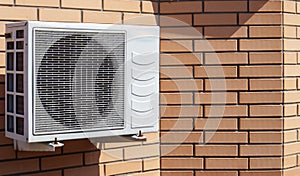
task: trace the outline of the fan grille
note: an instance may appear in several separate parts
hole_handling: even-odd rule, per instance
[[[125,33],[121,32],[112,33],[106,32],[90,32],[43,30],[36,29],[34,34],[35,38],[35,46],[34,50],[35,62],[35,103],[34,112],[35,116],[34,127],[34,135],[44,134],[68,132],[86,131],[124,128],[124,71],[125,49]]]

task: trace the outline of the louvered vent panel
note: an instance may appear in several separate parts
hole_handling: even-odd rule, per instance
[[[34,112],[35,116],[34,127],[34,135],[44,134],[67,133],[71,132],[100,130],[124,128],[124,71],[125,49],[125,33],[121,32],[116,32],[112,33],[106,32],[95,32],[85,31],[81,32],[75,31],[43,30],[37,29],[34,34],[35,42],[34,56],[35,72],[35,103]]]

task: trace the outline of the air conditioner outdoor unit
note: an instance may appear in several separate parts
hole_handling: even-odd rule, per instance
[[[98,24],[35,22],[30,22],[9,23],[6,28],[6,136],[21,141],[31,143],[52,141],[56,138],[62,140],[136,134],[140,131],[145,132],[153,132],[158,131],[159,108],[159,27],[151,26],[118,25]]]

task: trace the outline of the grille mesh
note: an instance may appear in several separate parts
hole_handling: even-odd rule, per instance
[[[117,33],[97,32],[58,31],[52,30],[35,30],[35,93],[35,112],[34,134],[37,135],[41,134],[83,131],[120,128],[124,127],[124,71],[125,49],[125,34],[121,32]]]

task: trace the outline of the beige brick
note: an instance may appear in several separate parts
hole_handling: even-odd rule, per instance
[[[124,174],[130,172],[134,172],[143,170],[142,169],[142,161],[140,160],[132,160],[134,161],[120,162],[114,163],[110,163],[105,165],[106,173],[108,175]]]
[[[14,4],[14,0],[0,0],[0,4],[7,5],[13,5]]]
[[[143,170],[145,171],[149,170],[158,169],[160,168],[160,158],[152,158],[148,159],[144,159]]]
[[[206,80],[205,81],[205,90],[208,91],[227,90],[225,91],[240,90],[247,90],[248,88],[248,80],[244,79],[208,79]]]
[[[299,53],[296,52],[284,52],[284,63],[287,64],[297,64],[297,58],[298,60],[297,55]]]
[[[3,20],[37,20],[37,9],[33,8],[17,7],[6,7],[2,6],[1,8],[0,6],[0,19]]]
[[[195,14],[194,17],[194,25],[206,26],[209,25],[236,25],[237,23],[237,18],[235,14]]]
[[[280,66],[269,66],[266,65],[262,66],[241,66],[240,69],[240,76],[243,77],[281,77],[283,72],[283,68]]]
[[[294,176],[298,174],[299,174],[300,170],[300,167],[295,167],[297,168],[292,168],[284,170],[283,173],[284,176]]]
[[[160,67],[160,77],[163,78],[193,78],[193,68],[191,66],[179,67],[181,66],[177,66],[175,67]]]
[[[62,7],[71,8],[88,9],[95,9],[100,10],[102,7],[102,1],[96,0],[62,0],[61,5]]]
[[[236,27],[227,27],[229,26],[215,27],[208,26],[204,28],[204,37],[207,38],[242,38],[247,37],[248,28],[242,26]]]
[[[296,6],[297,8],[296,2],[290,1],[284,1],[283,4],[284,2],[283,7],[284,5],[284,11],[287,12],[296,13]]]
[[[142,12],[151,13],[158,13],[158,2],[148,1],[142,1]]]
[[[161,39],[188,39],[195,38],[199,39],[203,38],[202,32],[202,28],[200,27],[180,27],[170,27],[168,28],[161,28]]]
[[[287,90],[296,90],[297,88],[297,79],[295,78],[285,78],[284,81],[284,89]]]
[[[231,143],[247,143],[248,141],[248,133],[246,132],[206,132],[205,135],[205,143],[224,143],[222,144]]]
[[[253,14],[249,13],[245,14],[241,13],[240,15],[239,13],[239,24],[244,25],[261,25],[278,24],[282,24],[282,15],[279,13],[255,13]]]
[[[297,166],[297,156],[295,155],[291,156],[284,157],[284,162],[283,160],[284,165],[283,168],[288,168]]]
[[[161,145],[161,156],[193,156],[193,145],[187,145],[183,144],[185,145]]]
[[[204,1],[204,11],[207,12],[240,12],[247,11],[247,4],[246,2],[241,0],[239,1],[228,1],[224,0],[222,1]]]
[[[195,104],[236,104],[237,102],[237,93],[231,92],[216,92],[212,93],[198,93],[194,94]]]
[[[283,114],[283,106],[281,105],[251,105],[250,108],[250,116],[253,117],[267,117],[265,116],[274,117],[274,116],[281,117]]]
[[[261,103],[259,104],[277,103],[282,103],[283,101],[282,92],[241,92],[240,95],[240,103],[243,104],[254,104]]]
[[[240,119],[240,129],[245,130],[282,130],[283,120],[280,118],[246,118],[244,119]]]
[[[171,131],[178,130],[193,130],[193,119],[161,119],[160,124],[160,129],[163,130],[173,130]]]
[[[123,150],[121,149],[113,149],[109,150],[101,150],[101,152],[99,158],[100,163],[107,162],[119,161],[123,159]]]
[[[243,51],[267,51],[281,50],[282,48],[282,40],[278,39],[242,39],[240,42],[240,50]]]
[[[284,94],[284,102],[289,103],[295,103],[300,102],[300,90],[299,92],[297,91],[286,91]]]
[[[296,104],[292,104],[290,105],[285,105],[284,108],[284,116],[287,116],[285,117],[290,116],[296,116],[297,114],[297,105]]]
[[[195,148],[195,155],[198,156],[202,156],[200,157],[207,156],[220,156],[238,156],[238,146],[236,145],[209,145],[205,144],[207,145],[196,145]]]
[[[228,39],[229,40],[195,40],[194,45],[195,51],[201,52],[210,51],[237,51],[237,42],[236,40],[232,40]]]
[[[281,132],[250,132],[250,143],[282,143],[283,141],[283,136]]]
[[[45,0],[41,1],[31,0],[16,0],[16,5],[25,6],[37,6],[42,7],[40,6],[44,7],[42,6],[49,7],[59,7],[59,0]]]
[[[283,148],[284,152],[284,155],[290,155],[299,153],[300,142],[296,142],[294,143],[284,144],[284,150]]]
[[[242,171],[240,172],[240,176],[282,176],[282,171],[280,170],[266,170],[264,171]]]
[[[6,46],[5,42],[5,38],[4,37],[0,37],[0,51],[5,51],[6,50],[5,46]]]
[[[6,28],[5,30],[6,27],[5,24],[7,23],[5,22],[1,22],[0,20],[0,35],[4,35],[5,33]]]
[[[203,141],[202,132],[161,132],[161,143],[202,143]]]
[[[161,168],[164,169],[175,169],[179,168],[184,169],[203,169],[203,159],[201,158],[162,158],[161,161]]]
[[[285,142],[295,142],[297,139],[297,130],[289,130],[291,131],[286,131],[283,133],[284,141]]]
[[[282,37],[282,27],[280,26],[250,26],[250,37],[253,38],[271,38]]]
[[[134,147],[128,147],[124,149],[124,159],[126,160],[140,158],[150,157],[154,156],[158,156],[159,154],[159,146],[156,144],[152,144],[154,145],[146,145]]]
[[[205,54],[205,58],[204,62],[206,65],[213,64],[220,64],[224,65],[229,64],[247,64],[248,62],[247,53],[241,53],[243,52],[237,53],[238,52],[232,53],[228,52],[230,53],[209,53]]]
[[[129,25],[149,25],[154,26],[158,25],[158,16],[157,16],[150,14],[145,14],[129,13],[124,13],[123,19],[123,23]]]
[[[299,128],[300,124],[300,119],[297,117],[291,117],[287,118],[284,118],[284,129],[294,129]]]
[[[300,41],[298,40],[290,39],[286,39],[282,41],[284,41],[284,49],[288,51],[291,51],[300,50],[300,45],[299,47]]]
[[[148,139],[145,141],[143,141],[143,144],[152,144],[160,142],[159,141],[159,133],[157,132],[154,132],[150,133],[144,133],[144,136]]]
[[[192,51],[192,41],[190,40],[174,40],[170,41],[164,40],[162,41],[161,42],[161,52],[185,52]]]
[[[297,27],[287,26],[286,25],[283,29],[284,33],[284,37],[287,38],[296,38],[297,36]]]
[[[177,54],[161,54],[160,57],[160,63],[162,66],[167,65],[197,65],[202,64],[202,54],[196,53],[190,54],[192,53],[181,53]]]
[[[229,105],[227,106],[205,106],[204,109],[204,116],[207,117],[218,117],[220,114],[220,112],[222,112],[221,115],[223,115],[220,117],[237,117],[246,116],[248,115],[247,106],[241,105]]]
[[[285,65],[284,68],[284,76],[300,76],[300,65]]]
[[[6,64],[5,53],[0,53],[0,67],[3,66],[1,67],[5,67]]]
[[[163,104],[192,104],[193,100],[193,94],[191,93],[180,93],[182,94],[176,93],[161,93],[160,96],[160,103]]]
[[[42,21],[56,21],[73,22],[80,22],[81,20],[81,14],[79,10],[67,10],[49,9],[40,9],[39,14],[39,19]]]
[[[218,118],[205,118],[201,119],[195,119],[195,129],[198,130],[237,130],[237,119],[232,119],[222,118],[224,119]]]
[[[300,19],[300,15],[298,14],[291,14],[285,13],[282,15],[284,20],[284,24],[289,25],[295,25],[299,24]]]
[[[238,176],[238,171],[196,171],[196,176]]]
[[[195,66],[194,71],[195,77],[198,78],[214,78],[237,77],[237,67],[235,66],[199,66]]]
[[[195,1],[191,1],[183,2],[174,1],[172,2],[161,2],[160,5],[160,13],[164,14],[171,13],[189,13],[198,12],[202,12],[202,3],[200,2]]]
[[[282,145],[280,144],[269,145],[263,144],[265,145],[241,145],[240,148],[240,156],[275,156],[281,156],[282,154]]]
[[[121,11],[127,11],[140,12],[140,3],[139,1],[129,0],[104,0],[104,10],[108,10]]]
[[[192,24],[192,15],[190,14],[181,14],[177,15],[161,15],[159,16],[160,22],[160,26],[177,26],[175,27],[182,26],[191,26]]]
[[[281,12],[282,10],[282,2],[280,1],[261,1],[251,0],[249,6],[250,11],[255,12]]]
[[[274,79],[268,78],[270,79],[250,79],[250,90],[282,90],[283,88],[283,80],[278,78],[279,79]]]
[[[280,169],[282,164],[282,159],[279,157],[275,157],[277,158],[273,157],[267,158],[262,157],[264,158],[250,158],[250,169]]]
[[[280,52],[250,52],[249,57],[250,55],[250,64],[281,64],[283,61],[282,62],[283,54]]]
[[[200,106],[167,106],[161,106],[160,111],[160,112],[162,118],[167,117],[202,117],[202,107]]]
[[[247,169],[248,167],[248,159],[244,158],[207,158],[206,160],[205,158],[206,165],[206,169]]]
[[[192,79],[194,80],[161,80],[160,83],[160,89],[162,92],[169,91],[198,91],[203,90],[203,82],[202,80],[198,80]]]
[[[122,22],[122,14],[119,12],[107,12],[89,11],[83,11],[83,22],[90,23],[108,23],[117,24]]]

